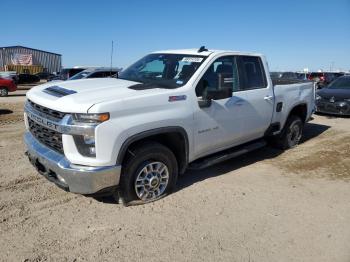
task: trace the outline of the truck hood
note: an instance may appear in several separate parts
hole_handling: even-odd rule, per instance
[[[121,100],[138,95],[143,95],[152,94],[155,89],[137,90],[127,88],[141,83],[131,81],[113,78],[101,78],[99,79],[88,79],[48,83],[34,87],[27,94],[27,98],[36,103],[45,107],[59,111],[69,113],[73,112],[76,113],[85,113],[95,104],[107,101],[116,100]]]

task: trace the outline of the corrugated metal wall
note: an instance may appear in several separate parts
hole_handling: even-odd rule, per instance
[[[43,67],[40,65],[33,65],[29,66],[21,65],[6,65],[4,69],[6,69],[3,71],[15,71],[18,73],[16,74],[27,73],[34,74],[38,73],[43,72]]]
[[[5,47],[0,49],[0,68],[4,68],[6,64],[7,65],[13,64],[11,62],[11,58],[12,58],[14,54],[32,54],[33,64],[34,65],[40,65],[44,68],[46,68],[48,72],[52,73],[55,72],[59,72],[61,69],[61,55],[47,52],[28,48],[22,47]]]

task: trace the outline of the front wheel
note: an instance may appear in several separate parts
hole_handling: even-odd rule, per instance
[[[174,188],[176,184],[178,173],[178,168],[177,161],[172,151],[168,148],[156,142],[150,142],[141,144],[131,151],[130,157],[126,161],[123,167],[120,184],[120,196],[122,201],[125,205],[142,204],[157,200],[169,194]]]
[[[0,95],[1,97],[5,97],[8,96],[8,92],[7,88],[0,87]]]
[[[289,117],[281,134],[274,138],[273,144],[277,146],[279,148],[284,150],[287,149],[292,148],[298,145],[300,141],[302,136],[303,126],[303,122],[299,116],[293,115]]]

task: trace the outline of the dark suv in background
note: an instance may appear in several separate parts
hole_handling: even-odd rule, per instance
[[[314,72],[309,75],[309,80],[315,81],[317,85],[318,88],[322,88],[326,86],[334,80],[339,77],[344,75],[343,73],[319,72]]]

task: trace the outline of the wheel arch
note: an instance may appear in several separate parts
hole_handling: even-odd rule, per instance
[[[126,139],[122,145],[119,151],[117,158],[117,164],[123,164],[127,157],[129,150],[132,154],[132,149],[144,142],[153,141],[160,143],[169,148],[174,154],[177,160],[179,167],[179,172],[180,174],[184,173],[187,167],[189,160],[189,146],[188,135],[184,128],[177,126],[172,126],[168,127],[163,127],[149,130],[133,135]]]
[[[303,122],[304,124],[307,121],[308,109],[307,103],[299,103],[301,104],[294,105],[292,109],[290,110],[288,115],[287,117],[284,125],[285,125],[290,116],[293,115],[299,116]]]

